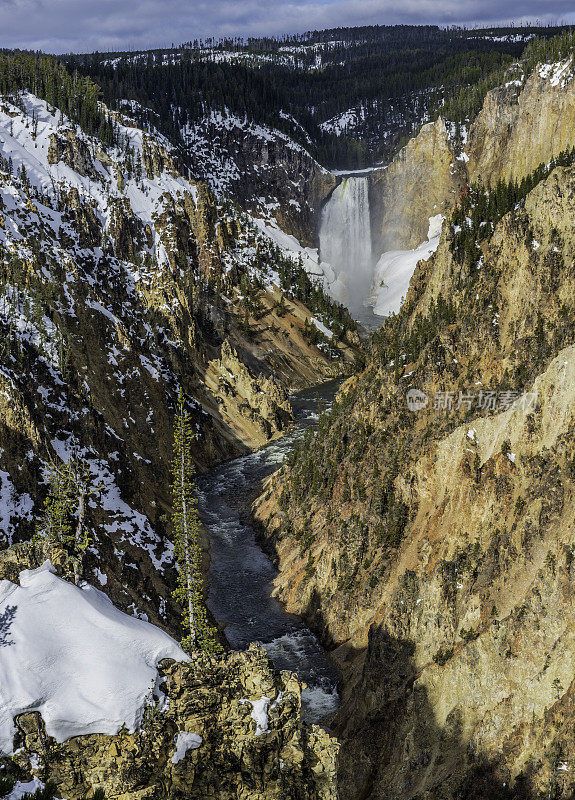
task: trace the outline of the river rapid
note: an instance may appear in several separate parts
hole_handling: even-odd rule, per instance
[[[294,671],[306,685],[301,696],[306,721],[318,723],[336,710],[339,700],[337,690],[338,674],[318,640],[302,619],[286,612],[280,603],[271,596],[273,580],[278,571],[258,544],[254,528],[245,521],[249,501],[257,496],[263,480],[281,466],[283,459],[307,428],[317,423],[320,409],[331,404],[340,382],[335,381],[301,392],[291,398],[296,420],[293,429],[287,436],[257,451],[225,463],[198,478],[198,509],[203,523],[210,530],[210,556],[208,606],[214,617],[224,628],[225,635],[232,649],[245,650],[253,641],[260,642],[277,668]]]

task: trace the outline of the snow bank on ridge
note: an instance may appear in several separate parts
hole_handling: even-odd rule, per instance
[[[539,76],[544,79],[549,80],[551,86],[556,87],[565,88],[574,77],[573,64],[573,57],[571,56],[565,60],[560,62],[544,64],[539,65],[538,70]]]
[[[375,268],[371,300],[376,316],[386,316],[398,312],[407,293],[410,281],[419,260],[426,260],[436,251],[439,244],[444,217],[440,214],[429,219],[428,239],[415,249],[391,251],[382,254]]]
[[[156,683],[158,662],[167,657],[184,662],[189,659],[174,639],[157,627],[129,616],[116,609],[107,596],[90,585],[76,586],[57,577],[48,560],[39,569],[20,572],[20,586],[6,580],[0,581],[0,753],[11,754],[13,750],[14,716],[25,712],[40,711],[48,734],[60,743],[74,736],[96,733],[115,734],[124,724],[131,732],[137,728]]]

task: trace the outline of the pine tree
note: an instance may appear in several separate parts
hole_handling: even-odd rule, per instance
[[[46,540],[49,545],[59,543],[71,551],[74,563],[74,575],[76,583],[80,581],[82,568],[82,557],[91,540],[86,527],[86,499],[100,492],[100,487],[93,485],[88,463],[82,459],[69,459],[61,465],[51,464],[49,476],[49,491],[44,503],[44,510],[37,536]]]
[[[177,586],[173,593],[174,598],[180,603],[183,609],[183,624],[189,632],[182,642],[182,646],[187,649],[198,646],[207,653],[214,653],[221,650],[214,629],[208,624],[205,606],[203,600],[203,579],[201,569],[201,550],[199,538],[200,525],[195,494],[194,475],[195,471],[191,455],[192,443],[195,437],[192,431],[190,415],[186,412],[184,396],[180,388],[175,424],[172,466],[172,496],[173,502],[172,519],[174,539],[174,552],[178,573]]]
[[[67,463],[60,467],[52,465],[49,474],[49,491],[44,503],[44,510],[38,533],[50,543],[69,543],[72,537],[72,518],[73,504],[70,473]]]

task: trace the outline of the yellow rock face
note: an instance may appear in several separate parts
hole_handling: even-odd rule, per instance
[[[29,780],[32,774],[44,781],[52,780],[58,788],[57,794],[74,800],[92,795],[97,788],[103,789],[106,797],[127,800],[179,798],[225,800],[244,798],[251,800],[336,800],[335,775],[338,746],[336,740],[317,726],[307,727],[301,721],[301,685],[291,673],[273,671],[263,650],[253,644],[248,651],[210,659],[197,654],[188,665],[164,660],[161,665],[164,678],[162,688],[169,700],[166,709],[149,706],[139,730],[131,734],[124,730],[114,736],[94,735],[77,737],[59,745],[45,735],[42,722],[37,714],[22,715],[17,721],[21,748],[15,758],[20,780]],[[267,698],[267,728],[262,730],[252,716],[253,702]],[[195,734],[195,746],[177,751],[175,742],[185,734]]]
[[[463,174],[448,139],[445,123],[440,119],[422,127],[420,133],[407,144],[388,167],[373,172],[370,177],[370,206],[372,221],[373,248],[376,255],[389,251],[415,248],[427,238],[430,217],[447,212],[455,203],[457,192],[463,181]]]
[[[498,88],[488,93],[483,108],[471,128],[467,150],[469,157],[468,170],[471,181],[481,180],[486,186],[493,186],[498,180],[520,180],[543,163],[547,163],[565,149],[575,144],[575,82],[572,62],[566,62],[550,70],[540,66],[528,77],[523,86],[510,85]]]
[[[575,651],[574,605],[575,355],[575,167],[557,168],[531,191],[524,204],[503,217],[483,243],[481,266],[472,274],[451,255],[448,225],[436,254],[417,269],[403,314],[385,327],[382,339],[387,357],[375,358],[363,373],[343,385],[329,432],[314,441],[315,471],[306,458],[271,479],[255,511],[280,561],[275,591],[290,611],[306,615],[332,644],[345,678],[336,731],[342,735],[339,790],[345,798],[502,798],[509,784],[529,787],[535,796],[557,786],[556,797],[569,798],[574,751],[572,734]],[[455,390],[477,393],[489,387],[536,394],[536,407],[521,404],[503,411],[438,413],[432,407],[414,414],[406,408],[408,386],[433,392]],[[403,325],[401,345],[442,295],[456,304],[454,319],[436,319],[419,353],[395,375],[391,365],[394,325]],[[399,537],[390,534],[402,508],[407,521]],[[302,476],[319,490],[304,491]]]

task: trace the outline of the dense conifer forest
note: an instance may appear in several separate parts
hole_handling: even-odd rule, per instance
[[[87,134],[96,134],[106,143],[112,143],[114,137],[113,126],[101,109],[98,102],[101,95],[101,88],[87,76],[80,75],[78,71],[70,71],[53,57],[30,53],[5,51],[0,53],[0,94],[15,97],[19,91],[26,90],[41,98],[74,120]]]
[[[102,87],[105,100],[112,105],[122,100],[135,100],[144,107],[142,122],[153,123],[170,136],[181,140],[181,131],[211,109],[228,108],[232,113],[284,130],[306,147],[327,167],[358,168],[389,159],[419,124],[445,110],[451,120],[463,123],[477,111],[487,90],[498,84],[508,67],[526,51],[544,56],[547,39],[563,29],[526,27],[473,30],[407,26],[373,26],[361,28],[331,30],[281,38],[192,41],[174,49],[127,53],[97,53],[67,58],[69,65],[92,77]]]

